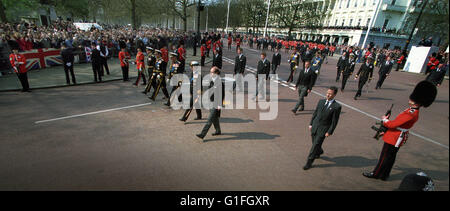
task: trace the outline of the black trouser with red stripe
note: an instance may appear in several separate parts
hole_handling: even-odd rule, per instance
[[[374,177],[378,179],[386,179],[389,177],[390,173],[395,161],[397,152],[400,149],[392,145],[385,143],[384,143],[378,163],[373,171]]]

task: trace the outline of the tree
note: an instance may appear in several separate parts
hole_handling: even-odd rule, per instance
[[[39,0],[0,0],[1,1],[0,10],[0,17],[1,21],[5,22],[12,21],[18,21],[17,15],[29,10],[38,8],[39,6]]]
[[[187,31],[187,18],[190,17],[190,16],[187,11],[189,7],[195,5],[195,1],[191,0],[165,0],[165,4],[163,4],[165,9],[171,11],[173,15],[180,17],[183,21],[183,30],[186,31]]]

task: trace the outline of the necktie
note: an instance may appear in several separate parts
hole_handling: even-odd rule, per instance
[[[329,103],[327,99],[326,103],[323,108],[322,111],[326,110],[328,106],[328,102]]]

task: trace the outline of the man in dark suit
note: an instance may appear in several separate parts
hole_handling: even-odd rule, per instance
[[[261,60],[259,60],[257,68],[257,72],[256,79],[257,88],[256,93],[254,98],[256,98],[261,90],[262,94],[260,97],[261,99],[264,98],[265,98],[265,90],[263,90],[263,86],[265,81],[263,79],[259,78],[259,75],[266,75],[266,80],[268,79],[270,71],[270,63],[266,57],[266,53],[264,52],[262,52],[260,56]]]
[[[337,63],[337,71],[336,82],[338,82],[340,78],[341,73],[346,69],[346,65],[348,64],[347,52],[344,52],[340,58],[339,59]]]
[[[307,163],[302,169],[307,170],[311,168],[314,160],[320,158],[320,155],[324,153],[322,146],[324,140],[332,135],[338,123],[339,118],[341,111],[341,105],[334,100],[335,96],[336,96],[338,91],[337,87],[330,87],[327,92],[326,99],[320,100],[313,115],[309,127],[310,132],[311,130],[312,142],[312,146],[309,153]]]
[[[354,54],[350,54],[349,58],[347,61],[346,67],[342,73],[342,77],[341,92],[343,92],[345,88],[348,78],[352,75],[356,64],[356,58]]]
[[[279,50],[280,49],[276,48],[272,58],[272,74],[276,74],[277,67],[281,64],[281,53],[280,55]]]
[[[390,57],[388,55],[385,60],[381,65],[380,69],[379,70],[379,79],[375,88],[376,89],[381,88],[382,85],[387,76],[389,76],[389,75],[391,71],[393,66],[393,62],[392,62]]]
[[[236,80],[236,81],[234,84],[233,89],[237,88],[236,87],[236,83],[238,84],[239,90],[239,91],[243,91],[242,83],[241,80],[243,76],[246,66],[246,57],[247,56],[243,55],[243,51],[242,48],[239,47],[237,50],[238,55],[236,56],[235,61],[234,72]]]
[[[305,68],[299,73],[299,77],[296,84],[296,90],[298,90],[299,98],[299,99],[295,107],[292,111],[294,114],[298,111],[302,111],[304,110],[304,97],[306,97],[311,91],[314,85],[316,77],[317,76],[310,66],[310,61],[305,61]],[[300,106],[300,110],[299,109]]]
[[[220,47],[216,47],[215,52],[214,50],[213,66],[213,67],[215,66],[219,68],[220,70],[222,67],[222,51]]]
[[[65,74],[66,76],[66,83],[70,85],[69,70],[71,75],[73,84],[76,84],[76,80],[73,68],[74,62],[74,57],[72,49],[67,47],[66,43],[63,43],[62,45],[61,56],[63,61]]]
[[[359,76],[358,90],[355,96],[354,95],[354,100],[357,100],[357,97],[360,97],[362,93],[362,90],[367,81],[369,84],[372,78],[374,66],[373,61],[373,57],[369,56],[364,64],[362,64],[357,74],[356,73],[355,81]]]
[[[91,46],[92,46],[91,59],[92,67],[94,75],[94,81],[97,82],[102,82],[102,76],[101,71],[102,59],[100,55],[100,51],[96,48],[96,44],[93,42]],[[99,80],[96,79],[98,78]]]
[[[217,67],[212,67],[210,71],[211,77],[212,77],[209,88],[208,90],[213,92],[210,98],[210,102],[212,103],[209,108],[210,112],[207,123],[202,130],[201,133],[195,136],[203,140],[212,124],[216,131],[213,136],[221,135],[221,130],[219,121],[223,104],[223,100],[225,96],[224,89],[225,88],[221,78],[220,77],[220,69]]]
[[[445,65],[445,68],[443,63],[439,64],[437,68],[431,71],[427,77],[426,80],[429,81],[438,87],[441,85],[445,76],[449,66],[447,60],[447,65]]]

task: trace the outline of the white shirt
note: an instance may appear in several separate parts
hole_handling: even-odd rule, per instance
[[[327,110],[334,101],[334,99],[332,99],[331,101],[328,101],[327,99],[325,105],[327,105]],[[327,104],[328,104],[328,105]]]

